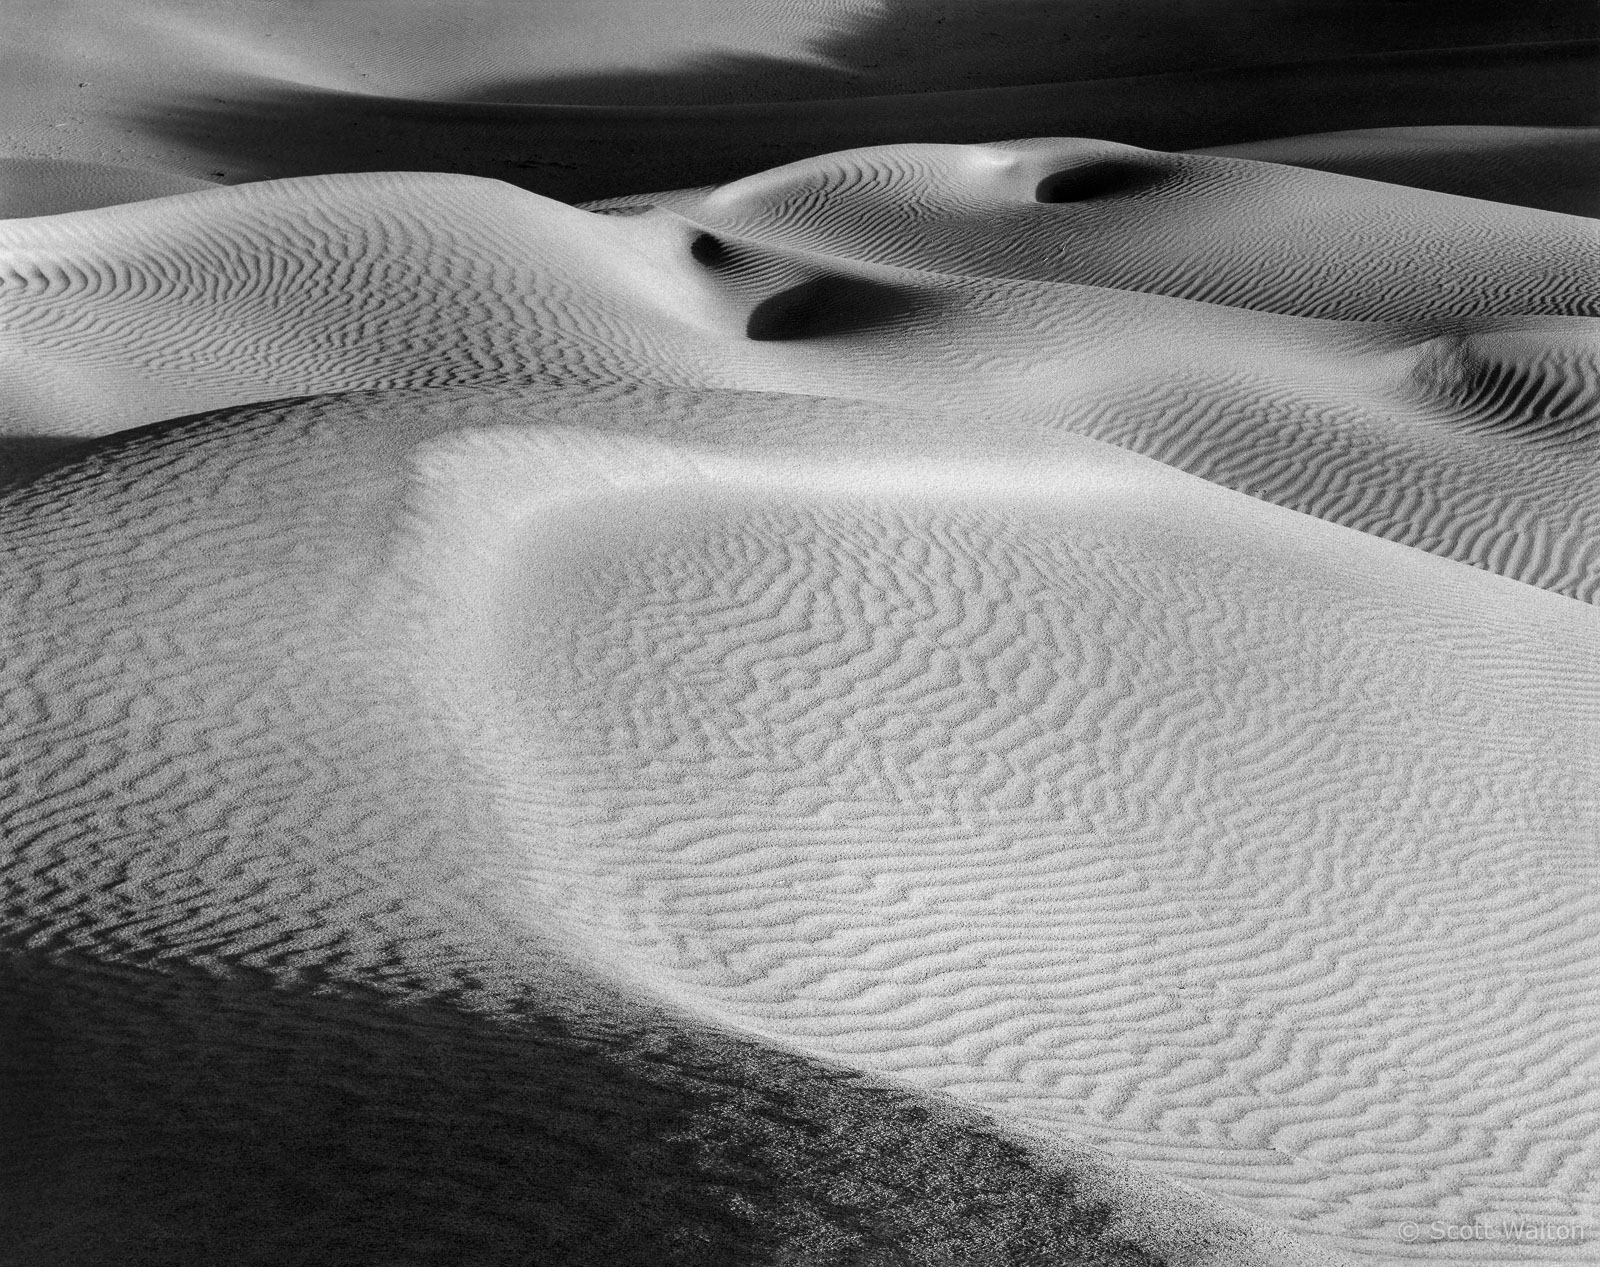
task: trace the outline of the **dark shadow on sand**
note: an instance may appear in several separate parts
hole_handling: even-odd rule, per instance
[[[566,1021],[532,1003],[514,1020],[493,1020],[446,1001],[404,1004],[351,990],[287,989],[245,971],[220,978],[181,964],[149,969],[24,952],[0,959],[0,1244],[11,1267],[94,1267],[474,1264],[742,1267],[851,1263],[1152,1264],[1158,1261],[1108,1235],[1109,1211],[1078,1198],[1072,1176],[934,1102],[715,1034],[632,1020]]]
[[[810,62],[733,54],[707,55],[670,73],[625,72],[503,81],[468,94],[478,102],[644,106],[816,99],[1004,87],[1308,62],[1379,53],[1453,49],[1600,38],[1600,9],[1585,0],[1534,0],[1511,6],[1500,0],[1304,0],[1270,3],[1229,0],[1121,0],[1114,4],[1063,3],[1059,0],[885,0],[875,13],[840,19],[812,41]]]
[[[82,439],[47,436],[13,435],[0,437],[0,489],[28,481],[76,458],[83,450],[88,441]]]
[[[228,172],[229,182],[350,171],[443,171],[495,178],[568,202],[719,183],[808,156],[862,146],[902,142],[968,143],[1032,136],[1088,136],[1171,150],[1344,129],[1431,124],[1582,126],[1600,120],[1594,88],[1597,45],[1583,42],[1357,56],[1324,62],[859,99],[738,106],[644,108],[438,103],[315,90],[265,82],[235,98],[177,100],[145,108],[133,122]]]

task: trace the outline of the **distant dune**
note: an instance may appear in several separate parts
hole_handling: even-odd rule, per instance
[[[1600,1017],[1592,989],[1600,958],[1600,199],[1592,5],[1131,3],[1090,8],[1022,0],[472,4],[52,5],[24,2],[0,21],[0,1262],[23,1264],[1017,1264],[1585,1264],[1600,1241]]]
[[[1219,147],[1206,152],[1318,169],[1476,198],[1591,217],[1600,216],[1600,129],[1589,127],[1549,128],[1448,126],[1440,127],[1391,127],[1283,138]]]
[[[1145,0],[1090,6],[1035,0],[771,0],[731,7],[706,0],[549,0],[536,6],[497,0],[467,0],[446,12],[420,0],[196,6],[180,0],[62,6],[27,0],[0,17],[0,154],[97,162],[230,182],[314,174],[405,169],[489,176],[568,201],[725,181],[798,159],[869,145],[912,142],[967,143],[1036,136],[1090,136],[1169,151],[1323,132],[1405,126],[1594,127],[1600,124],[1596,71],[1600,18],[1592,4],[1571,0],[1368,3],[1322,0],[1263,5]]]
[[[1226,486],[1587,600],[1600,588],[1593,500],[1599,371],[1594,339],[1600,245],[1588,221],[1239,160],[1171,156],[1089,141],[1050,141],[986,147],[892,147],[815,160],[699,194],[597,216],[489,181],[430,175],[341,176],[249,186],[1,227],[12,305],[7,432],[24,442],[92,435],[250,400],[405,386],[644,383],[776,390],[974,410],[996,437],[1048,439],[1069,431],[1127,446]]]

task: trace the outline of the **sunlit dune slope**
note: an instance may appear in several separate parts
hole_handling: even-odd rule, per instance
[[[677,454],[586,442],[523,462],[492,437],[460,460],[433,513],[453,544],[434,550],[450,659],[476,685],[475,740],[531,850],[527,902],[552,902],[597,963],[731,1025],[982,1104],[1042,1131],[1095,1142],[1336,1246],[1392,1254],[1408,1222],[1465,1224],[1535,1193],[1579,1222],[1596,1217],[1583,1179],[1595,1166],[1592,977],[1600,914],[1593,849],[1600,710],[1594,610],[1079,443],[1017,462],[980,430],[952,448],[925,425],[915,455],[887,425],[888,453]],[[553,505],[540,492],[552,478],[573,490]]]
[[[469,1014],[540,1024],[521,1048],[554,1079],[567,1131],[594,1136],[598,1080],[572,1072],[583,1051],[704,1122],[703,1078],[752,1082],[743,1100],[667,1155],[622,1131],[659,1172],[622,1206],[647,1227],[673,1166],[702,1186],[748,1140],[786,1205],[740,1219],[692,1204],[692,1227],[812,1246],[863,1230],[813,1195],[811,1163],[768,1134],[784,1114],[893,1141],[897,1110],[871,1092],[803,1093],[812,1066],[694,1046],[711,1025],[940,1094],[1068,1150],[992,1176],[999,1187],[1067,1165],[1084,1200],[1107,1191],[1109,1221],[993,1232],[1002,1251],[1089,1238],[1108,1261],[1315,1262],[1322,1251],[1403,1260],[1402,1221],[1470,1218],[1539,1201],[1592,1220],[1595,890],[1593,785],[1600,728],[1593,608],[1250,498],[1136,455],[1064,434],[1047,443],[971,414],[720,391],[515,386],[340,396],[189,419],[102,439],[6,495],[4,804],[9,937],[34,955],[234,976],[226,1017],[181,1040],[133,1024],[154,986],[81,968],[53,988],[126,1034],[166,1103],[221,1107],[303,1139],[255,1072],[237,1089],[183,1091],[151,1071],[163,1043],[238,1046],[247,1030],[290,1052],[297,1032],[351,1034],[339,1076],[370,1081],[415,1043],[513,1075],[515,1033],[464,1035]],[[427,1210],[479,1209],[363,1153],[436,1128],[371,1125],[335,1154],[414,1189]],[[337,1016],[292,992],[305,984],[454,1011]],[[504,1143],[509,1126],[428,1094],[423,1103]],[[866,1183],[878,1163],[852,1152],[830,1183]],[[977,1235],[971,1217],[882,1235]],[[909,1158],[911,1190],[963,1182]],[[1140,1167],[1120,1179],[1085,1144]],[[298,1235],[246,1202],[269,1237]]]
[[[442,1261],[742,1264],[952,1254],[987,1263],[1280,1264],[1335,1261],[1211,1191],[1196,1193],[1060,1136],[1057,1145],[1018,1142],[1022,1122],[973,1115],[993,1105],[894,1091],[770,1046],[724,1036],[695,992],[632,987],[573,922],[573,869],[605,859],[609,836],[559,843],[524,817],[545,793],[500,771],[514,737],[481,656],[542,608],[555,621],[581,614],[566,601],[522,606],[530,544],[560,545],[571,512],[656,516],[675,481],[709,476],[705,455],[736,458],[757,478],[801,479],[821,456],[848,482],[862,476],[898,504],[882,443],[950,443],[960,425],[874,406],[743,393],[422,390],[324,398],[167,423],[103,440],[1,498],[5,712],[0,724],[0,821],[6,958],[7,1238],[30,1261]],[[1081,442],[1051,468],[1142,505],[1144,479],[1230,498],[1155,464]]]
[[[786,391],[969,411],[993,433],[1039,441],[1068,432],[1104,439],[1265,499],[1586,600],[1600,589],[1593,489],[1599,376],[1593,316],[1596,240],[1584,220],[1236,160],[1162,155],[1087,141],[981,147],[897,147],[817,160],[702,194],[592,214],[485,180],[400,174],[281,181],[0,226],[8,342],[0,352],[0,385],[14,463],[39,461],[38,446],[233,404],[292,395],[409,386],[635,383]]]

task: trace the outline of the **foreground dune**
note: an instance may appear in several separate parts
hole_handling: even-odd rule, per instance
[[[520,819],[527,782],[498,783],[500,718],[477,703],[487,682],[461,633],[510,559],[497,536],[525,510],[458,481],[483,456],[549,508],[617,488],[694,467],[672,445],[837,444],[848,474],[861,437],[887,428],[920,434],[921,417],[791,397],[406,392],[323,399],[198,418],[113,437],[6,497],[4,809],[6,908],[9,1021],[8,1234],[37,1261],[528,1261],[706,1262],[924,1260],[1238,1263],[1324,1261],[1289,1233],[1076,1144],[1021,1140],[993,1121],[714,1032],[694,995],[633,990],[572,931],[546,838]],[[548,460],[555,480],[538,493],[513,467]],[[453,535],[476,519],[489,532],[458,552]]]
[[[721,1078],[751,1079],[741,1115],[704,1124],[639,1192],[613,1198],[649,1262],[667,1260],[659,1183],[760,1142],[788,1206],[681,1216],[714,1244],[784,1242],[911,1233],[840,1220],[806,1160],[760,1123],[783,1101],[824,1132],[854,1127],[889,1148],[898,1112],[873,1089],[808,1092],[818,1075],[691,1037],[706,1022],[972,1104],[1044,1142],[976,1171],[850,1172],[930,1192],[1061,1179],[1106,1213],[1044,1224],[1035,1196],[1003,1208],[1009,1252],[1083,1243],[1110,1261],[1317,1261],[1326,1246],[1385,1261],[1404,1256],[1403,1225],[1511,1212],[1586,1219],[1592,1136],[1593,766],[1599,712],[1592,608],[1259,502],[1081,439],[1040,452],[932,415],[816,400],[625,390],[351,395],[197,418],[105,440],[8,496],[7,926],[38,955],[204,970],[192,985],[68,977],[31,1029],[78,1034],[77,1007],[104,1018],[63,1068],[92,1084],[106,1039],[134,1045],[136,1074],[228,1056],[231,1022],[162,1036],[137,1018],[222,988],[286,1053],[355,1024],[341,1077],[378,1077],[415,1042],[506,1072],[519,1049],[559,1087],[547,1111],[590,1133],[607,1078],[646,1078],[639,1093],[705,1115]],[[264,1110],[206,1079],[161,1093],[188,1147]],[[313,1001],[280,1023],[264,1000],[298,983],[436,1009],[344,1018]],[[82,1247],[68,1187],[48,1186],[39,1243]],[[114,1099],[80,1146],[102,1165],[138,1110]],[[324,1162],[409,1185],[355,1136]],[[444,1132],[471,1122],[508,1142],[485,1108],[431,1102]],[[29,1112],[47,1134],[73,1119],[70,1083]],[[143,1179],[144,1221],[179,1218],[180,1194]],[[455,1228],[454,1199],[420,1186],[425,1222]],[[467,1046],[429,998],[483,1017]],[[337,1090],[306,1067],[302,1112]],[[630,1075],[636,1043],[657,1044],[657,1071]],[[1174,1176],[1213,1199],[1206,1207],[1156,1176]],[[512,1214],[555,1237],[562,1217]],[[268,1133],[310,1128],[271,1109]],[[269,1224],[275,1196],[242,1203]]]
[[[527,882],[617,974],[752,1032],[986,1106],[1046,1134],[1093,1142],[1295,1229],[1352,1249],[1392,1246],[1407,1221],[1464,1223],[1537,1192],[1557,1211],[1579,1196],[1557,1176],[1592,1166],[1585,1053],[1598,1020],[1587,1002],[1596,929],[1591,782],[1600,714],[1593,611],[1449,564],[1083,447],[1047,462],[965,452],[843,460],[785,451],[779,461],[694,459],[607,446],[523,462],[490,442],[452,473],[474,507],[440,504],[458,543],[431,558],[504,550],[491,588],[449,565],[450,650],[481,677],[484,760],[532,852]],[[576,484],[575,505],[540,491],[549,479]]]

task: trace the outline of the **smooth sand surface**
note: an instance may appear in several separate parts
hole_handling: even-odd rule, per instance
[[[40,216],[121,204],[210,188],[214,182],[168,173],[67,160],[0,158],[0,219]]]
[[[1268,140],[1214,148],[1205,152],[1320,169],[1444,192],[1591,217],[1600,216],[1600,129],[1589,127],[1505,127],[1435,126],[1366,129]]]
[[[1206,1264],[1586,1264],[1600,1246],[1600,659],[1600,271],[1592,5],[1156,5],[556,2],[56,5],[25,2],[0,21],[0,1261],[24,1264]]]

